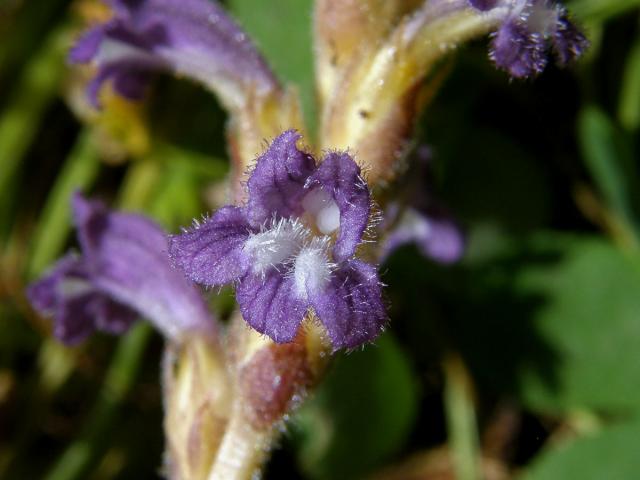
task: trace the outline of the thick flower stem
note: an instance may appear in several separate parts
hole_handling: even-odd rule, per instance
[[[419,9],[404,18],[378,49],[369,51],[344,73],[338,91],[324,109],[321,128],[321,148],[327,148],[349,149],[358,152],[358,161],[366,168],[368,181],[371,186],[392,181],[398,172],[397,163],[402,157],[416,120],[423,107],[422,82],[433,70],[440,60],[464,42],[488,33],[496,27],[505,12],[498,8],[488,12],[478,12],[465,1],[453,0],[448,2],[427,2]]]
[[[209,471],[208,480],[245,480],[254,478],[259,474],[282,430],[281,426],[288,418],[291,413],[312,391],[325,370],[328,356],[327,344],[316,324],[310,321],[304,328],[304,334],[299,335],[294,342],[287,344],[276,344],[239,324],[243,319],[236,314],[234,324],[239,327],[237,340],[229,343],[236,349],[230,356],[236,365],[233,377],[236,381],[233,391],[233,402],[224,433]]]
[[[251,427],[246,417],[242,403],[238,400],[233,409],[229,423],[221,444],[208,476],[208,480],[250,480],[261,469],[267,457],[270,446],[273,442],[278,431],[274,428],[258,431]]]

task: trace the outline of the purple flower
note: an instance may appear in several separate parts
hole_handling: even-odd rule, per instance
[[[98,93],[104,82],[111,80],[115,90],[126,98],[137,99],[141,97],[150,72],[157,70],[171,72],[194,80],[217,92],[228,106],[240,105],[245,93],[251,91],[261,93],[277,88],[277,81],[248,37],[217,3],[207,0],[104,0],[113,8],[114,16],[110,21],[96,26],[81,36],[71,51],[69,57],[72,63],[95,63],[98,68],[98,73],[87,89],[93,105],[98,105]]]
[[[554,0],[468,0],[472,7],[482,11],[502,12],[500,25],[494,33],[490,56],[497,66],[505,70],[514,77],[525,78],[542,72],[547,64],[547,48],[550,43],[559,65],[565,65],[581,55],[588,46],[588,41],[568,18],[566,9]]]
[[[464,254],[466,245],[465,238],[459,225],[451,216],[441,212],[436,212],[408,207],[403,212],[399,214],[394,227],[387,236],[382,247],[381,259],[386,259],[395,250],[405,245],[415,244],[423,255],[441,264],[448,264],[458,262]]]
[[[79,343],[95,330],[117,333],[124,332],[139,315],[146,317],[167,336],[176,340],[185,332],[195,330],[207,334],[213,333],[215,324],[198,289],[172,268],[167,255],[167,241],[165,232],[147,218],[137,215],[110,212],[102,203],[87,200],[77,193],[72,202],[74,218],[83,255],[69,254],[58,262],[47,274],[28,288],[28,296],[32,304],[40,313],[54,316],[54,335],[67,344]]]
[[[381,247],[380,257],[384,262],[396,249],[409,244],[415,244],[424,256],[442,264],[449,264],[459,261],[465,253],[466,240],[460,225],[446,209],[442,207],[440,200],[434,195],[435,183],[432,170],[433,154],[430,146],[422,145],[416,149],[415,156],[412,167],[407,173],[407,180],[404,186],[404,209],[397,202],[391,203],[385,211],[385,221],[382,226],[384,230],[389,230]]]
[[[183,234],[172,237],[169,252],[175,263],[192,280],[210,287],[237,281],[236,296],[245,320],[255,329],[279,343],[289,342],[293,340],[307,310],[311,307],[326,328],[334,348],[351,348],[376,338],[387,320],[381,293],[381,284],[375,267],[354,257],[368,223],[371,199],[367,185],[360,174],[360,168],[346,152],[334,152],[327,154],[318,166],[312,156],[298,149],[296,143],[302,137],[292,129],[278,136],[259,159],[248,181],[248,200],[245,206],[225,206],[204,222]]]

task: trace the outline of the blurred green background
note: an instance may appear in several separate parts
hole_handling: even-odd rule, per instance
[[[265,478],[353,479],[416,479],[636,480],[640,471],[640,289],[638,150],[640,119],[640,0],[575,0],[567,4],[593,43],[586,56],[572,69],[549,68],[536,81],[511,81],[487,61],[486,39],[464,47],[451,60],[451,74],[419,124],[417,143],[430,144],[435,154],[436,192],[466,227],[469,243],[465,259],[453,268],[434,265],[410,247],[397,252],[382,268],[393,319],[389,331],[373,346],[338,357],[319,393],[297,413],[267,468]],[[87,110],[80,102],[84,73],[65,64],[65,52],[95,7],[91,2],[0,0],[0,479],[46,479],[50,480],[159,478],[162,461],[162,408],[158,372],[163,340],[142,323],[121,339],[100,335],[71,350],[51,340],[49,322],[35,316],[24,299],[24,287],[74,243],[69,222],[68,194],[79,188],[125,209],[147,212],[172,232],[219,202],[228,165],[224,134],[225,114],[214,98],[192,85],[166,77],[157,78],[144,107],[117,102],[101,116]],[[314,123],[310,0],[227,0],[226,5],[254,38],[281,78],[298,83],[309,125]],[[221,318],[230,313],[231,293],[226,291],[212,301]]]

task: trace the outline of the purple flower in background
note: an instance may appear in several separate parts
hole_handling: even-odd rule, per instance
[[[242,103],[244,92],[253,90],[259,93],[277,88],[277,81],[248,37],[217,3],[207,0],[106,0],[114,12],[114,17],[107,22],[96,26],[81,36],[71,51],[69,57],[72,63],[95,63],[98,68],[98,73],[87,89],[93,105],[98,105],[98,93],[104,82],[111,80],[116,91],[127,98],[138,99],[143,93],[150,72],[158,70],[170,72],[192,79],[219,93],[228,106],[235,106]]]
[[[82,251],[81,255],[69,254],[58,262],[47,274],[28,288],[28,296],[32,304],[40,313],[54,316],[54,335],[67,344],[78,343],[97,329],[111,333],[123,333],[138,316],[146,317],[165,335],[177,341],[184,332],[195,330],[206,334],[214,332],[215,326],[199,290],[171,266],[167,254],[167,238],[162,229],[148,219],[139,215],[110,212],[103,204],[83,198],[80,194],[75,194],[72,203],[74,218]]]
[[[75,344],[83,340],[96,330],[117,334],[124,332],[138,317],[137,313],[129,308],[112,300],[109,296],[96,289],[90,281],[86,266],[81,258],[73,254],[69,254],[63,258],[40,280],[29,287],[28,296],[33,306],[42,314],[51,315],[55,318],[54,335],[64,343]]]
[[[355,161],[345,152],[329,152],[318,166],[313,157],[297,148],[296,143],[302,137],[292,129],[278,136],[259,159],[248,181],[248,200],[245,206],[226,206],[215,212],[211,218],[180,235],[170,238],[170,256],[192,281],[211,287],[237,281],[236,295],[243,317],[253,328],[280,343],[293,341],[307,310],[312,306],[316,315],[326,328],[334,348],[352,348],[373,339],[380,333],[386,322],[386,313],[382,299],[381,284],[375,267],[356,258],[356,250],[368,225],[371,201],[368,188]]]
[[[464,236],[459,225],[451,216],[444,213],[408,207],[403,212],[399,213],[394,227],[387,236],[382,247],[381,259],[385,259],[395,250],[405,245],[415,244],[424,256],[442,264],[456,263],[464,254],[466,245]],[[389,210],[393,212],[398,206],[392,205]]]
[[[430,147],[425,144],[417,148],[412,168],[407,173],[407,183],[404,190],[404,207],[396,202],[389,205],[385,212],[385,221],[382,227],[388,231],[382,244],[380,257],[384,262],[396,249],[409,244],[415,244],[424,256],[442,264],[449,264],[459,261],[464,254],[466,245],[465,237],[459,223],[441,205],[440,201],[432,194],[435,187],[432,169],[433,155]]]
[[[552,0],[468,0],[472,7],[482,11],[503,12],[501,24],[494,33],[490,55],[497,66],[505,70],[514,77],[528,77],[542,72],[547,63],[547,48],[550,43],[559,65],[565,65],[581,55],[588,46],[587,39],[568,18],[566,8]]]

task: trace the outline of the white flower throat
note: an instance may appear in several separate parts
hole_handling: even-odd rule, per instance
[[[306,218],[313,223],[312,228],[305,226],[298,218],[273,221],[258,233],[250,235],[244,246],[244,250],[252,257],[254,273],[264,275],[271,269],[283,269],[292,275],[298,295],[304,299],[307,295],[307,291],[322,291],[327,284],[334,266],[330,259],[329,251],[332,243],[329,235],[340,228],[340,211],[338,206],[328,193],[321,189],[314,189],[303,198],[302,203]],[[321,232],[322,236],[316,236],[311,229]]]
[[[340,227],[340,211],[338,206],[330,195],[324,189],[315,189],[308,193],[302,201],[302,205],[305,210],[315,221],[317,229],[325,235],[329,235]]]

